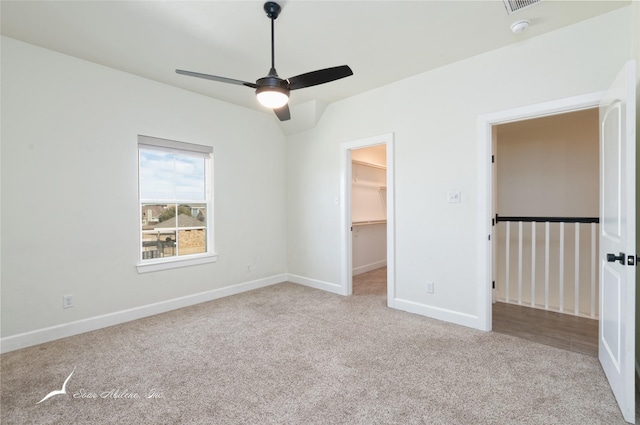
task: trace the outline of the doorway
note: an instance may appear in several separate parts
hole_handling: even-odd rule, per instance
[[[388,306],[393,308],[395,296],[395,232],[394,189],[394,142],[393,133],[341,143],[341,221],[342,235],[341,239],[342,267],[342,294],[352,296],[354,277],[378,270],[377,274],[386,267],[386,297]],[[382,241],[386,246],[380,246]]]
[[[598,109],[592,108],[495,125],[493,129],[493,215],[495,219],[493,230],[493,266],[494,298],[492,327],[496,331],[598,357],[599,281],[598,277],[599,191],[599,127]]]
[[[351,191],[352,275],[352,295],[373,295],[386,296],[386,272],[387,260],[386,247],[387,243],[386,236],[387,219],[386,214],[387,194],[386,169],[386,145],[382,144],[351,150],[351,172],[352,176]]]
[[[483,283],[478,286],[479,311],[478,309],[479,328],[488,331],[492,330],[493,273],[494,263],[492,234],[495,221],[493,199],[494,190],[492,172],[493,168],[492,159],[495,137],[494,126],[539,117],[548,116],[598,107],[606,92],[597,92],[589,94],[542,103],[479,116],[478,122],[478,136],[479,144],[477,153],[478,169],[478,220],[477,225],[478,231],[477,248],[478,255],[477,274]]]

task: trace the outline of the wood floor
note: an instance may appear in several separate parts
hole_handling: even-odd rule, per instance
[[[493,331],[518,337],[544,344],[597,357],[598,353],[598,320],[591,319],[526,307],[498,302],[493,305]]]
[[[598,321],[590,319],[505,303],[495,303],[492,310],[493,316],[493,331],[526,339],[531,341],[597,357],[598,353]],[[378,269],[362,274],[353,277],[353,295],[386,295],[386,267]]]

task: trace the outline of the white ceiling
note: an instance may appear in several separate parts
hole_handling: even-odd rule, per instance
[[[313,100],[326,104],[450,63],[554,30],[627,5],[630,1],[545,1],[509,16],[502,1],[318,1],[288,0],[279,2],[283,11],[275,23],[276,67],[280,76],[285,78],[322,68],[346,64],[354,70],[354,76],[330,83],[292,92],[290,104],[294,106]],[[1,5],[1,31],[3,35],[215,98],[262,111],[251,88],[178,75],[173,71],[178,68],[253,82],[267,74],[270,66],[270,22],[264,13],[262,1],[3,1]],[[512,34],[510,24],[519,19],[529,19],[532,25],[522,34]]]

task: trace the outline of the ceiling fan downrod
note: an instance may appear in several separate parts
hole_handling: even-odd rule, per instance
[[[277,76],[275,69],[275,43],[274,32],[275,34],[274,26],[274,22],[280,14],[281,10],[281,6],[275,2],[266,2],[264,5],[264,10],[271,22],[271,69],[269,73],[270,76]]]

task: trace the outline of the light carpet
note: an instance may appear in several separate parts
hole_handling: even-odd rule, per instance
[[[284,283],[1,355],[1,424],[424,424],[625,424],[596,358],[490,332],[483,332],[387,308],[384,291],[360,287],[363,277],[355,278],[353,297],[345,297],[290,283]],[[56,395],[38,404],[51,391],[60,390],[67,377],[66,394]]]

